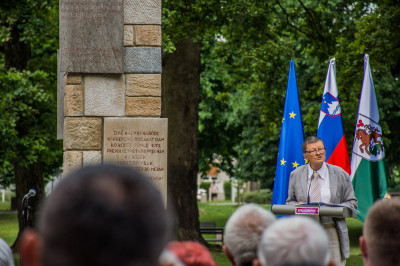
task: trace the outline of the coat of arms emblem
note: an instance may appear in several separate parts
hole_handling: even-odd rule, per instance
[[[356,129],[356,132],[354,142],[353,152],[367,159],[372,161],[379,160],[384,157],[384,151],[382,135],[380,126],[376,123],[371,120],[364,118],[359,118]]]

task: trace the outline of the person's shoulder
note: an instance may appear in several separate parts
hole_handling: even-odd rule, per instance
[[[300,166],[296,168],[296,169],[291,172],[291,175],[297,175],[307,170],[308,164],[306,164],[301,166]]]
[[[348,173],[341,168],[341,167],[334,165],[326,163],[327,167],[329,171],[334,173],[334,174],[346,177],[349,177]]]

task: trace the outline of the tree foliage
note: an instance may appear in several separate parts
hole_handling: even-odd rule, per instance
[[[48,178],[60,164],[60,145],[55,141],[56,117],[54,114],[54,110],[56,103],[56,99],[53,91],[48,89],[52,88],[52,81],[46,73],[40,70],[34,72],[26,71],[7,70],[3,68],[0,71],[0,146],[2,151],[2,155],[0,159],[2,172],[2,185],[6,186],[14,183],[14,178],[12,165],[15,163],[15,158],[19,158],[18,164],[24,168],[29,168],[30,165],[40,161]]]
[[[44,195],[44,180],[49,177],[60,168],[62,161],[62,143],[56,140],[56,113],[58,26],[58,0],[44,0],[38,1],[28,0],[0,1],[0,95],[0,149],[2,153],[0,160],[0,181],[2,185],[15,184],[16,192],[16,202],[20,203],[24,195],[32,188],[36,189],[38,195],[30,200],[32,211],[28,224],[33,224],[35,220],[35,214],[40,200]],[[23,228],[22,206],[18,206],[18,211],[20,234]],[[15,247],[18,242],[19,236],[13,246]]]
[[[56,114],[57,70],[58,26],[58,1],[41,1],[20,0],[16,1],[2,1],[0,5],[0,61],[3,65],[0,69],[0,130],[1,144],[0,148],[2,152],[0,168],[0,178],[3,185],[14,183],[14,172],[11,166],[13,160],[18,155],[20,165],[26,169],[32,163],[40,161],[44,168],[45,177],[49,177],[61,163],[62,148],[61,143],[56,140]],[[10,65],[11,59],[6,59],[15,56],[19,51],[6,46],[17,42],[24,43],[29,54],[24,64]],[[12,34],[17,31],[17,35]],[[21,70],[20,66],[24,66]]]
[[[286,1],[261,1],[239,0],[226,2],[223,8],[224,23],[216,35],[208,39],[202,54],[203,71],[202,76],[202,101],[200,105],[200,165],[202,170],[206,172],[208,163],[212,162],[235,176],[248,180],[261,180],[266,186],[271,186],[274,177],[279,135],[287,82],[287,77],[290,59],[295,60],[297,78],[306,136],[316,135],[319,111],[329,58],[335,57],[337,64],[337,80],[349,153],[351,152],[356,118],[363,73],[363,57],[365,53],[370,54],[371,64],[383,129],[389,170],[396,168],[398,164],[394,158],[399,146],[397,138],[399,105],[396,100],[400,91],[398,81],[400,60],[399,15],[396,1],[314,1],[308,0]]]

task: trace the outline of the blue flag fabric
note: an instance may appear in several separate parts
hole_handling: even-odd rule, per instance
[[[303,156],[302,145],[304,138],[304,132],[297,85],[295,72],[294,61],[291,60],[284,110],[282,122],[279,146],[279,151],[277,161],[272,202],[272,206],[275,204],[285,204],[288,196],[288,189],[290,173],[299,166],[305,164],[305,160]]]

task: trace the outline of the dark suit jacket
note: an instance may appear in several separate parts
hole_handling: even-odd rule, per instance
[[[329,172],[329,177],[331,197],[330,200],[331,203],[340,204],[356,209],[357,207],[357,200],[355,197],[354,191],[348,175],[342,168],[333,165],[327,164],[327,168]],[[299,167],[291,173],[290,177],[288,195],[288,199],[286,200],[286,204],[294,205],[298,202],[307,202],[307,195],[308,189],[307,185],[308,173],[308,165],[304,165]],[[348,231],[345,219],[334,218],[340,244],[342,259],[349,258],[349,244]]]

